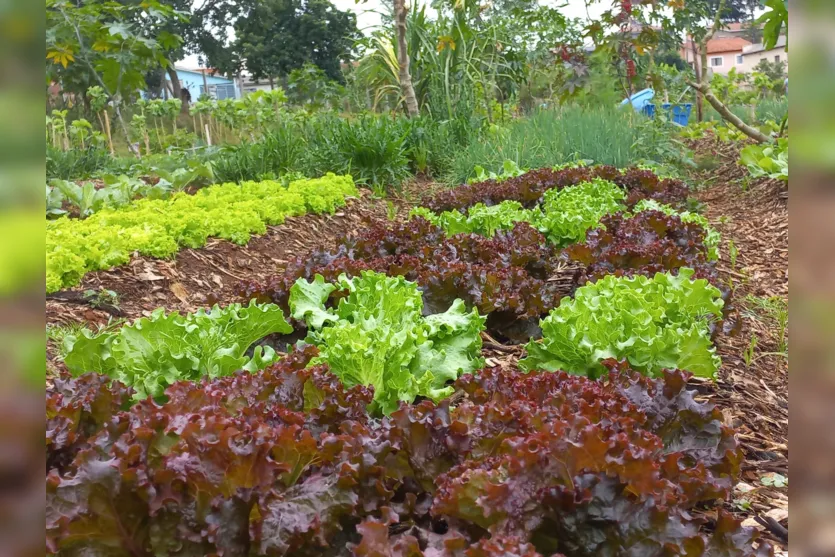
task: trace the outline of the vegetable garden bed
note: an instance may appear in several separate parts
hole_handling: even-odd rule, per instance
[[[172,263],[137,257],[128,267],[88,274],[79,290],[112,290],[120,295],[116,313],[55,299],[46,308],[49,323],[98,322],[115,313],[134,319],[157,307],[188,311],[204,305],[245,301],[284,314],[307,344],[272,365],[260,348],[235,364],[223,345],[208,343],[187,355],[171,349],[167,336],[151,337],[158,321],[192,330],[189,319],[161,314],[111,337],[64,332],[64,356],[78,378],[54,377],[47,392],[47,541],[50,551],[69,554],[83,548],[120,555],[154,554],[435,556],[526,555],[770,555],[771,549],[754,528],[739,526],[736,481],[780,466],[779,427],[767,429],[771,446],[756,447],[732,428],[751,430],[752,422],[705,402],[702,395],[738,405],[736,380],[758,378],[762,359],[740,371],[738,340],[725,334],[739,318],[747,332],[755,321],[727,310],[744,291],[727,285],[727,249],[718,250],[718,233],[686,210],[683,184],[643,171],[601,167],[535,171],[509,180],[463,186],[427,200],[420,216],[389,221],[382,205],[362,199],[332,217],[301,216],[240,247],[220,242],[178,254]],[[780,421],[781,397],[733,408],[759,408],[766,420]],[[156,403],[103,376],[82,371],[105,371],[158,396]],[[233,375],[221,370],[262,360],[264,364]],[[590,213],[608,183],[616,194]],[[688,385],[689,373],[668,370],[679,365],[706,378]],[[752,500],[753,505],[772,505],[778,495]],[[718,232],[736,240],[735,228],[718,226]],[[766,391],[786,382],[771,374]],[[756,273],[744,287],[758,293]],[[210,374],[200,382],[175,382]],[[235,334],[226,326],[212,335]]]

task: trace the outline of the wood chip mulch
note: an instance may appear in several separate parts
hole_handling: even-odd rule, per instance
[[[738,149],[733,143],[718,146],[723,151],[725,162],[718,168],[705,173],[704,178],[711,178],[713,184],[696,196],[706,205],[705,214],[722,235],[723,242],[719,267],[721,278],[733,291],[731,303],[738,309],[742,325],[741,332],[735,336],[719,335],[716,340],[723,364],[718,382],[700,384],[700,390],[722,409],[728,424],[735,428],[745,455],[741,480],[728,507],[747,524],[764,531],[764,535],[785,551],[788,538],[788,485],[782,486],[782,478],[788,478],[788,350],[788,328],[781,334],[780,320],[775,313],[764,310],[752,298],[768,300],[787,311],[788,291],[788,186],[773,180],[751,181],[744,190],[746,170],[736,164]],[[707,144],[708,149],[717,150],[717,144]],[[735,250],[729,249],[732,241]]]

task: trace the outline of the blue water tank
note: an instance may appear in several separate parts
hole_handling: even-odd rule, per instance
[[[641,112],[644,108],[654,97],[654,89],[648,88],[634,94],[621,102],[621,106],[625,106],[627,104],[631,104],[636,111]]]

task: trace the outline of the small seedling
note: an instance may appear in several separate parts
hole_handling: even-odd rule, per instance
[[[739,254],[738,249],[733,241],[734,240],[728,240],[728,252],[732,270],[736,271],[737,262],[738,254]]]
[[[743,353],[743,355],[746,365],[749,369],[751,365],[755,360],[755,354],[758,340],[756,335],[752,335],[748,346]]]
[[[395,221],[397,214],[397,209],[396,205],[392,202],[387,200],[386,203],[387,219],[390,221]]]
[[[743,498],[741,499],[734,499],[733,502],[734,506],[739,510],[744,511],[750,511],[752,505],[750,500]]]
[[[778,473],[769,473],[760,478],[760,480],[763,485],[768,487],[783,488],[788,486],[788,478]]]
[[[114,291],[106,289],[97,290],[84,290],[84,299],[94,308],[99,308],[105,305],[108,305],[119,309],[119,295]]]
[[[745,300],[746,305],[752,313],[759,312],[776,327],[776,333],[778,353],[787,357],[788,353],[787,333],[788,327],[788,304],[786,300],[778,296],[774,296],[766,298],[748,295]]]

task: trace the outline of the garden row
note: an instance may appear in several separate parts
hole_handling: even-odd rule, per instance
[[[741,451],[717,408],[695,401],[685,386],[690,372],[711,378],[720,363],[710,338],[724,305],[716,279],[709,232],[694,214],[683,218],[683,185],[645,171],[599,167],[536,171],[514,178],[462,187],[428,201],[426,211],[404,223],[375,223],[335,249],[304,255],[268,285],[242,284],[242,293],[259,300],[184,316],[159,312],[119,329],[65,336],[65,363],[77,378],[57,378],[47,393],[47,544],[50,552],[105,551],[113,554],[336,555],[480,556],[485,555],[769,555],[771,549],[721,511],[710,534],[690,510],[728,497],[741,463]],[[571,244],[543,219],[555,208],[567,213],[611,187],[621,189],[595,223],[581,210],[576,219],[589,229],[584,242]],[[484,368],[482,332],[523,330],[544,316],[519,362]],[[293,330],[307,337],[285,357],[257,341],[270,334],[290,335]],[[577,264],[570,293],[552,289],[553,278],[570,258]],[[517,204],[513,219],[485,220],[479,215],[510,200]],[[445,220],[473,227],[465,232],[445,231],[443,211],[459,211]]]
[[[103,209],[82,220],[64,217],[46,222],[46,245],[47,293],[78,284],[85,273],[106,269],[127,263],[134,252],[159,258],[172,257],[182,247],[196,248],[203,246],[209,237],[217,237],[245,245],[253,234],[265,234],[267,225],[282,224],[286,218],[311,213],[331,212],[345,204],[345,196],[357,196],[358,192],[351,177],[329,174],[321,178],[295,181],[288,185],[275,181],[251,182],[210,186],[192,195],[182,192],[165,199],[140,199],[115,209]]]

